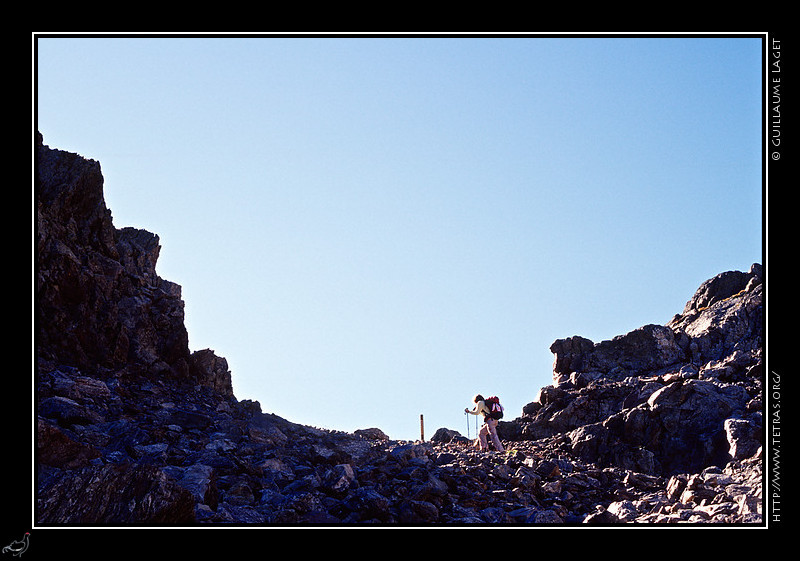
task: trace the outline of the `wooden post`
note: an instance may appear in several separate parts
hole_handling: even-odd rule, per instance
[[[425,442],[424,435],[424,427],[423,414],[420,414],[420,437],[421,441]]]

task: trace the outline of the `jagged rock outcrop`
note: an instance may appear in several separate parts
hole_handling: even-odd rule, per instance
[[[158,236],[144,230],[129,228],[115,229],[103,196],[103,177],[98,162],[45,146],[38,134],[35,189],[37,218],[36,261],[36,324],[37,352],[40,359],[59,361],[99,373],[129,369],[139,375],[182,380],[192,378],[232,393],[224,359],[214,360],[206,350],[195,354],[189,352],[180,286],[159,277],[155,269],[160,250]]]
[[[500,432],[508,439],[526,438],[534,440],[562,435],[569,440],[572,453],[602,465],[613,465],[661,476],[700,471],[710,466],[724,467],[731,460],[742,460],[760,453],[760,430],[762,426],[763,337],[764,319],[762,271],[757,263],[747,272],[725,272],[702,284],[680,315],[676,315],[666,326],[648,325],[627,334],[597,344],[579,336],[556,341],[550,348],[555,356],[552,386],[542,388],[536,401],[523,408],[523,416],[509,423],[501,423]]]
[[[549,349],[555,354],[554,373],[559,375],[557,383],[561,382],[576,372],[592,377],[619,378],[655,370],[680,362],[685,356],[685,352],[678,343],[674,332],[666,326],[648,325],[631,332],[596,344],[587,339],[578,336],[554,342]]]
[[[37,149],[36,316],[36,521],[38,525],[217,524],[593,524],[707,522],[761,522],[761,406],[763,295],[760,266],[747,273],[726,273],[702,285],[681,314],[665,326],[649,325],[604,343],[576,337],[555,341],[553,381],[516,419],[500,422],[506,453],[479,452],[455,430],[440,428],[430,442],[397,442],[373,426],[350,434],[295,424],[261,410],[259,402],[235,399],[226,360],[209,350],[189,351],[180,287],[156,275],[159,237],[143,230],[114,227],[102,194],[103,179],[98,162],[47,147],[39,136]]]

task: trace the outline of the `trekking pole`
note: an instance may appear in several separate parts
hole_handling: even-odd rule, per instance
[[[465,415],[467,427],[467,437],[469,440],[469,431],[470,427],[469,418],[467,411],[464,412]]]

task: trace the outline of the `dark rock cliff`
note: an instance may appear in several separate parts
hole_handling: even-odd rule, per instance
[[[568,433],[574,453],[606,463],[631,467],[644,472],[668,475],[680,471],[699,470],[709,465],[722,465],[731,458],[752,453],[758,448],[762,426],[763,337],[764,323],[762,268],[756,264],[747,273],[727,272],[705,282],[687,304],[682,314],[676,315],[666,326],[648,325],[600,344],[578,336],[555,341],[550,348],[554,355],[553,386],[543,387],[537,400],[524,408],[522,417],[501,427],[506,439],[537,439]],[[729,440],[734,432],[742,439],[747,432],[749,443],[737,442],[733,452]]]
[[[698,522],[761,523],[761,410],[763,367],[763,288],[761,268],[721,274],[705,283],[667,326],[650,325],[600,344],[578,336],[555,341],[553,380],[517,418],[500,423],[506,453],[478,452],[457,431],[439,429],[431,442],[396,442],[374,428],[348,434],[294,424],[261,410],[259,403],[235,398],[226,361],[211,350],[189,352],[180,287],[159,277],[154,270],[160,249],[158,236],[142,230],[114,227],[103,197],[103,178],[98,162],[47,147],[37,136],[35,326],[36,358],[36,523],[45,526],[71,525],[316,524],[592,524]]]
[[[230,378],[225,360],[213,360],[207,351],[193,354],[189,352],[180,286],[159,277],[155,269],[160,249],[158,235],[132,228],[115,229],[103,196],[103,176],[98,162],[44,146],[39,135],[37,151],[36,204],[37,219],[36,258],[37,271],[36,331],[38,359],[46,361],[56,360],[100,375],[126,369],[132,374],[162,379],[195,380],[231,396]]]

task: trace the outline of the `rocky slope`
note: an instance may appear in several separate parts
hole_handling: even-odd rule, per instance
[[[47,147],[39,136],[36,190],[36,485],[35,521],[39,526],[239,524],[302,525],[383,524],[387,525],[486,524],[760,523],[762,519],[762,466],[763,290],[761,269],[724,273],[705,283],[667,326],[650,325],[600,344],[577,336],[555,342],[553,380],[518,418],[500,423],[507,452],[478,452],[457,432],[443,428],[428,442],[396,442],[374,428],[349,434],[294,424],[261,410],[258,402],[235,399],[226,361],[209,350],[189,352],[180,287],[155,274],[159,237],[142,230],[115,228],[104,199],[100,163]]]

